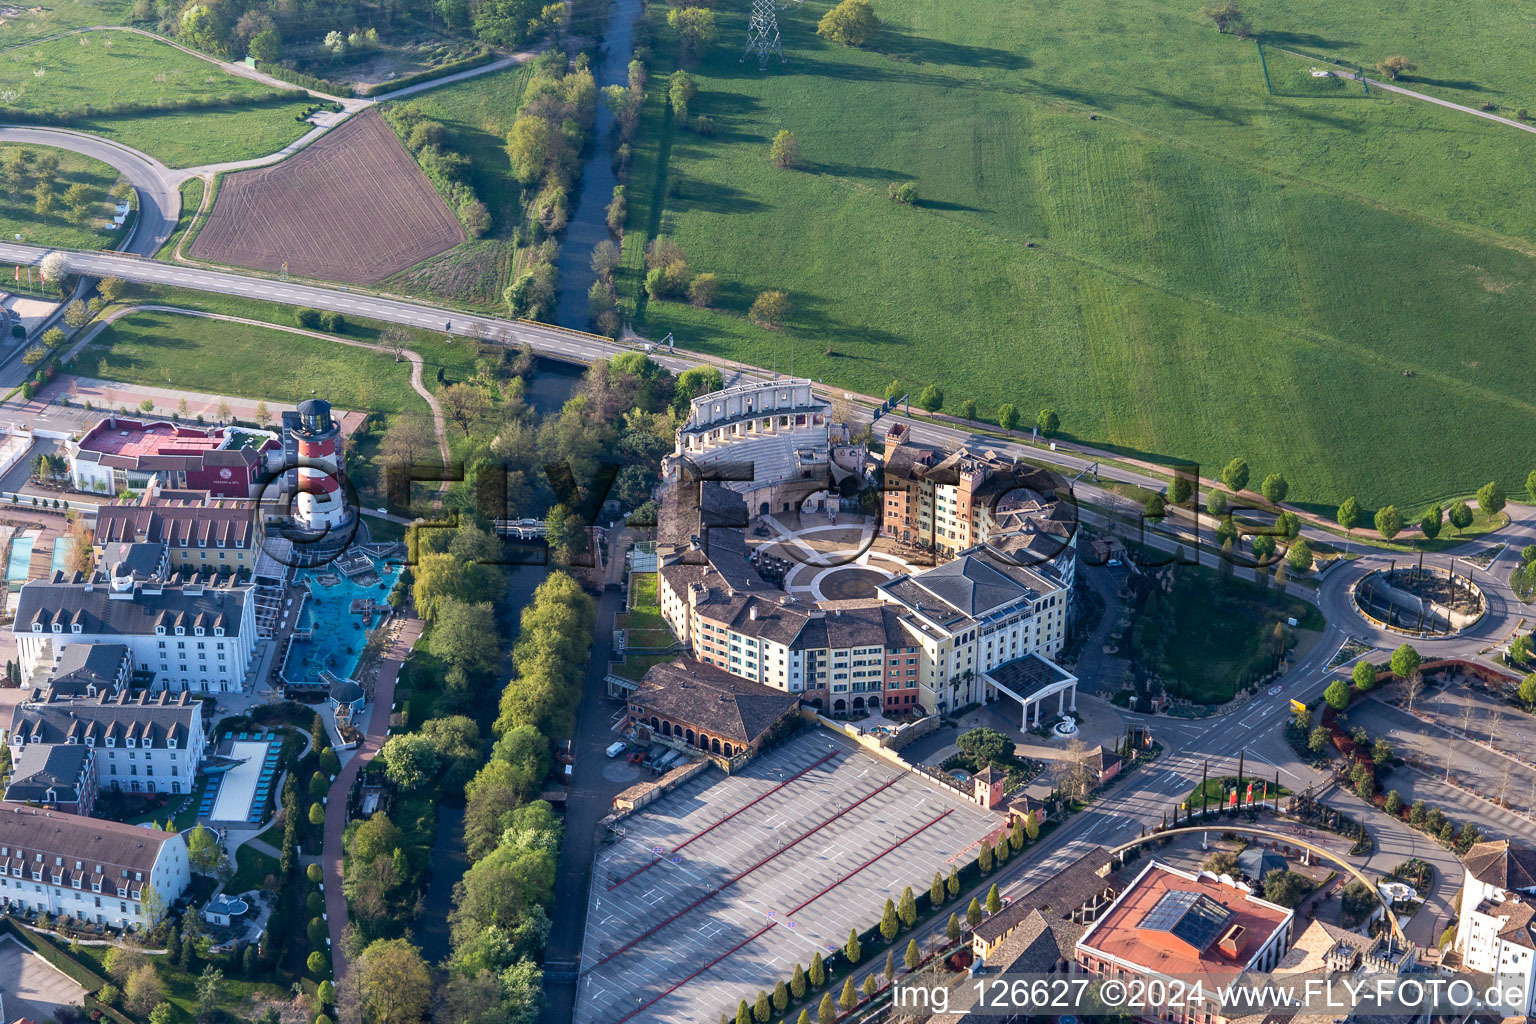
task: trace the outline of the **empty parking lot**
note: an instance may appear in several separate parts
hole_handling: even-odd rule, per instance
[[[623,1021],[712,1021],[792,973],[794,964],[842,947],[851,926],[862,930],[876,923],[885,898],[897,899],[908,884],[920,895],[936,870],[944,872],[1002,820],[933,783],[862,751],[853,741],[825,729],[810,729],[751,763],[743,772],[728,777],[711,769],[619,823],[624,834],[601,846],[595,860],[575,1018],[578,1024],[619,1024]]]

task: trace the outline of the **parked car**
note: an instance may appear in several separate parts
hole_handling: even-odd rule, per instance
[[[627,748],[627,744],[622,741],[617,741],[607,747],[605,751],[607,757],[612,758],[616,757],[623,753]]]

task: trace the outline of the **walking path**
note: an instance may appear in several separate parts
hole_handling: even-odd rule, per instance
[[[394,354],[391,346],[360,341],[297,327],[179,307],[154,304],[144,304],[116,308],[103,317],[76,341],[60,361],[66,365],[83,351],[108,325],[136,311],[163,312],[242,324],[276,330],[385,354]],[[418,352],[402,348],[398,354],[411,364],[410,386],[431,408],[436,445],[443,465],[449,465],[450,457],[445,416],[438,400],[424,384],[423,375],[424,361]]]
[[[343,890],[342,839],[346,823],[346,808],[349,794],[361,768],[378,753],[388,735],[396,684],[400,670],[422,632],[421,620],[407,621],[381,662],[364,740],[346,761],[327,793],[322,859],[326,913],[330,934],[333,972],[338,990],[342,990],[349,967],[342,943],[342,933],[349,919]],[[343,1003],[337,1007],[344,1024],[359,1011]]]
[[[1536,135],[1536,126],[1520,121],[1409,89],[1391,82],[1372,79],[1329,61],[1330,69],[1336,75],[1342,78],[1360,81],[1370,86],[1489,120]],[[1321,60],[1315,56],[1278,46],[1271,46],[1276,50],[1308,60]]]

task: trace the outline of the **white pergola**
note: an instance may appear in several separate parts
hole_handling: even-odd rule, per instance
[[[1022,708],[1021,728],[1025,730],[1040,724],[1040,712],[1042,703],[1054,694],[1058,700],[1057,716],[1076,709],[1077,677],[1041,655],[1032,653],[983,673],[984,680],[989,689],[989,700],[999,692],[1019,701]]]

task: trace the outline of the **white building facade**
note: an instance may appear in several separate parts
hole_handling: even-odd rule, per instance
[[[137,930],[152,925],[151,914],[162,913],[187,889],[191,876],[186,844],[179,834],[0,802],[0,903],[12,909],[72,917],[82,923]]]

